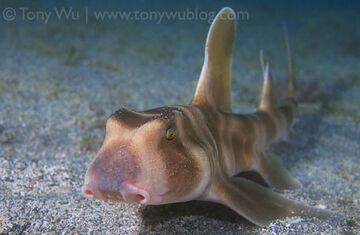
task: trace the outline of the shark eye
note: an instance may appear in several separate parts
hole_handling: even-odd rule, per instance
[[[173,127],[169,127],[166,131],[166,135],[165,136],[167,140],[173,140],[176,136],[176,131],[175,127],[171,126]]]

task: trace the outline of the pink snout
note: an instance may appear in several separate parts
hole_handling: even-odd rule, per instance
[[[125,201],[130,202],[132,202],[144,204],[148,203],[150,200],[150,196],[148,192],[135,186],[131,184],[125,183],[123,183],[121,188],[120,192]]]
[[[119,191],[111,191],[111,192],[103,190],[99,190],[98,188],[91,185],[91,183],[88,183],[83,186],[82,187],[82,191],[85,197],[92,199],[106,200],[125,201],[131,203],[137,203],[146,204],[151,201],[150,200],[150,194],[145,190],[135,186],[135,185],[128,183],[122,183]]]

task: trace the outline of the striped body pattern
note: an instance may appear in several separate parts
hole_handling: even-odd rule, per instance
[[[231,57],[235,31],[235,14],[230,8],[223,8],[214,20],[210,28],[206,42],[204,63],[194,96],[190,104],[164,107],[143,111],[134,111],[124,108],[118,110],[107,119],[105,140],[99,152],[89,166],[82,191],[87,198],[122,202],[148,204],[160,204],[199,200],[212,201],[228,206],[255,224],[260,225],[267,225],[274,220],[292,216],[300,216],[325,218],[329,216],[330,212],[287,199],[277,193],[273,192],[271,188],[282,189],[294,189],[302,186],[289,173],[276,158],[265,152],[265,148],[276,140],[286,139],[295,116],[297,105],[295,90],[295,82],[286,28],[284,32],[289,68],[286,88],[279,92],[282,96],[278,98],[267,63],[261,51],[260,55],[264,79],[261,99],[257,112],[250,114],[232,114],[230,97]],[[269,187],[265,187],[253,181],[237,176],[240,172],[255,171],[260,174]]]

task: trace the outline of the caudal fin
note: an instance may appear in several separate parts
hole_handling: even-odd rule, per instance
[[[295,77],[294,72],[293,61],[291,53],[290,45],[289,43],[288,32],[286,24],[285,23],[283,27],[284,35],[284,40],[286,49],[288,68],[288,75],[287,79],[288,85],[287,90],[288,88],[288,97],[295,98],[296,98],[295,83]]]

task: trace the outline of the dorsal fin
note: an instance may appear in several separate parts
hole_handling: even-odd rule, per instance
[[[263,75],[264,79],[261,99],[258,110],[267,111],[272,110],[277,107],[277,97],[272,78],[269,69],[269,64],[265,61],[263,52],[261,49],[260,54],[260,59],[262,67]]]
[[[209,30],[206,42],[204,63],[194,96],[191,103],[196,105],[210,107],[223,111],[231,111],[231,56],[235,33],[235,14],[232,9],[226,7],[219,12],[213,22]]]

